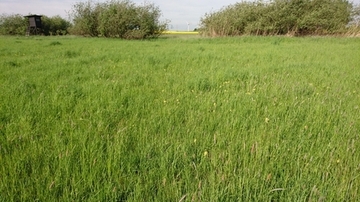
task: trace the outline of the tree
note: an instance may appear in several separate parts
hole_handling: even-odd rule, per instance
[[[72,34],[94,36],[115,37],[129,39],[140,39],[156,37],[160,35],[164,31],[167,26],[167,22],[160,22],[161,12],[159,8],[153,4],[146,4],[139,6],[128,0],[112,0],[102,3],[95,3],[91,1],[77,3],[73,6],[73,10],[71,11],[71,15],[74,25],[72,29]]]
[[[71,17],[73,18],[73,22],[74,26],[72,30],[72,34],[81,35],[97,36],[99,35],[98,28],[98,18],[100,14],[102,9],[100,5],[101,4],[96,4],[91,1],[86,1],[88,2],[79,2],[74,5],[73,4],[73,9],[71,13]]]
[[[14,14],[10,15],[2,14],[0,17],[0,34],[3,35],[25,35],[27,27],[27,19],[25,19],[22,15],[18,14]]]

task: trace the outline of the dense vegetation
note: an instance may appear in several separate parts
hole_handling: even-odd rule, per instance
[[[244,1],[231,5],[225,7],[218,11],[205,14],[201,20],[200,29],[195,29],[207,36],[264,35],[289,35],[293,36],[334,34],[359,35],[360,31],[360,5],[354,5],[345,0],[281,0],[263,1],[259,0],[254,2]],[[113,37],[128,39],[135,39],[154,38],[159,37],[168,25],[168,21],[160,21],[161,11],[155,4],[146,2],[142,4],[138,5],[129,0],[109,0],[105,2],[96,2],[89,0],[73,4],[70,13],[71,23],[59,16],[50,17],[42,16],[43,24],[42,34],[47,35],[65,35],[69,33],[73,35]],[[8,15],[4,14],[0,16],[0,35],[24,35],[26,31],[27,21],[21,15],[17,14]]]
[[[353,12],[352,4],[345,0],[273,0],[269,2],[260,1],[250,2],[246,1],[227,6],[219,11],[206,14],[201,20],[201,29],[203,34],[213,36],[228,36],[248,34],[255,35],[319,35],[326,34],[345,33],[351,19],[359,15]]]
[[[0,34],[3,35],[25,35],[28,23],[27,22],[22,15],[18,14],[9,15],[3,14],[0,17]]]
[[[154,40],[131,41],[99,38],[66,37],[0,37],[0,147],[0,201],[182,201],[247,201],[357,201],[360,197],[360,89],[360,38],[322,38],[242,37],[220,38],[169,38]]]
[[[44,35],[64,35],[68,34],[68,30],[71,26],[71,23],[68,21],[59,16],[54,16],[50,17],[46,16],[43,16],[42,19],[42,31]]]
[[[98,3],[88,0],[90,1],[75,3],[70,13],[72,23],[58,16],[49,17],[45,16],[42,17],[42,26],[41,33],[44,35],[65,35],[69,33],[74,35],[93,36],[115,37],[129,39],[157,38],[167,26],[167,21],[160,22],[161,11],[158,7],[151,3],[145,3],[141,5],[137,5],[127,0],[111,0],[106,2]],[[3,14],[0,17],[0,35],[25,35],[28,24],[27,18],[25,18],[19,14],[13,14],[9,15]]]
[[[28,19],[23,16],[19,14],[12,14],[8,15],[3,13],[0,17],[0,35],[25,35],[27,30],[28,24]],[[59,16],[54,16],[50,17],[43,15],[42,18],[42,26],[41,33],[44,35],[64,35],[68,34],[68,29],[71,25],[70,22],[64,19]]]
[[[72,29],[72,33],[78,35],[98,36],[111,37],[116,37],[130,39],[141,39],[158,37],[167,26],[167,22],[160,22],[161,11],[158,7],[151,3],[145,3],[141,5],[137,5],[127,0],[113,0],[105,2],[97,3],[92,1],[80,2],[75,4],[71,13],[74,25]]]

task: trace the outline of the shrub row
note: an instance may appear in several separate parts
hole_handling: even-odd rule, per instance
[[[201,20],[201,30],[204,35],[217,36],[228,36],[248,34],[255,35],[283,35],[287,34],[294,35],[311,35],[332,34],[340,32],[344,30],[351,20],[352,15],[352,4],[345,0],[273,0],[269,2],[260,1],[250,2],[240,2],[223,8],[219,11],[206,14]]]
[[[25,35],[27,30],[28,24],[28,19],[23,16],[19,14],[13,14],[9,15],[3,14],[0,17],[0,34],[3,35]],[[64,35],[68,34],[68,29],[71,25],[70,22],[64,19],[59,16],[48,17],[48,16],[43,15],[41,19],[42,19],[42,31],[41,29],[42,34],[47,35]]]

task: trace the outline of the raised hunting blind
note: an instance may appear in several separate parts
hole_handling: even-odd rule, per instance
[[[41,33],[42,26],[41,17],[43,16],[39,15],[29,15],[27,16],[23,16],[28,18],[28,26],[26,34],[27,36],[32,35],[36,35]]]

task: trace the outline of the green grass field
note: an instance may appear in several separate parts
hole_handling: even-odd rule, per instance
[[[97,38],[57,37],[0,37],[0,201],[359,201],[360,194],[360,38],[309,37],[305,38],[268,37],[203,38],[195,37],[163,37],[157,40],[131,41]]]

